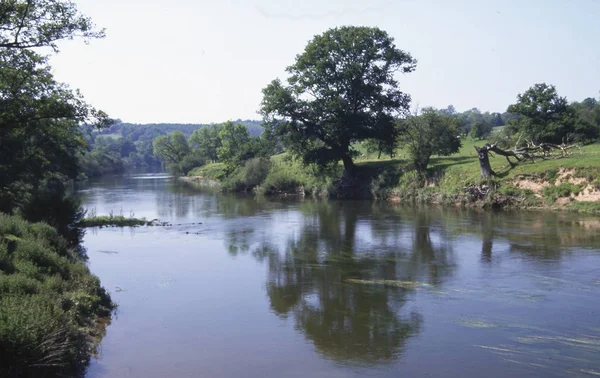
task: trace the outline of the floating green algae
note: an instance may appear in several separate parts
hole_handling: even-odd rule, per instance
[[[352,284],[375,285],[395,287],[398,287],[406,289],[411,289],[411,290],[424,287],[430,287],[431,285],[422,282],[416,281],[389,280],[374,280],[352,279],[347,279],[346,282]]]

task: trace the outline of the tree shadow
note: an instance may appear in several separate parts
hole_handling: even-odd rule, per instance
[[[437,164],[433,167],[429,169],[431,172],[440,173],[444,173],[446,169],[452,166],[464,164],[466,162],[471,160],[476,162],[477,161],[476,157],[470,156],[457,156],[453,157],[440,157],[437,159],[443,159],[446,163]]]

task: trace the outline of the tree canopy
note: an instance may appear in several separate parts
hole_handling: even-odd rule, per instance
[[[576,136],[580,139],[589,139],[597,137],[597,129],[589,124],[581,121],[577,116],[575,109],[571,106],[565,97],[559,96],[555,87],[544,83],[540,83],[533,86],[523,93],[518,95],[516,103],[508,107],[508,112],[515,114],[519,117],[509,122],[509,129],[514,133],[521,132],[527,138],[537,143],[543,142],[560,143],[571,136]]]
[[[305,163],[325,164],[342,160],[346,172],[351,174],[354,169],[351,147],[352,143],[368,139],[388,141],[395,138],[394,116],[407,110],[410,102],[410,96],[400,91],[398,82],[395,77],[396,72],[409,73],[415,69],[416,61],[410,54],[397,48],[392,37],[378,28],[348,26],[331,29],[320,35],[315,36],[308,44],[303,52],[296,57],[296,62],[286,69],[289,75],[286,84],[277,78],[263,89],[261,112],[274,134],[280,136],[290,151],[303,157]]]
[[[206,157],[210,161],[218,161],[218,156],[217,152],[221,145],[221,139],[219,133],[219,125],[211,125],[209,126],[202,127],[194,131],[189,138],[189,143],[191,147],[197,150],[199,154]]]
[[[87,41],[91,38],[100,38],[104,36],[104,30],[96,30],[91,20],[79,13],[75,2],[60,0],[1,0],[0,5],[0,48],[12,48],[21,49],[39,47],[50,47],[57,52],[57,41],[64,39],[83,38]]]
[[[255,144],[245,126],[239,123],[234,123],[229,121],[219,126],[219,138],[222,144],[217,149],[217,153],[219,160],[227,165],[230,170],[234,169],[244,161],[254,157],[255,151]]]
[[[181,162],[186,155],[189,154],[190,150],[187,139],[183,133],[179,131],[176,131],[167,135],[162,135],[156,138],[153,142],[154,154],[159,157],[167,164],[177,163]]]
[[[86,142],[80,128],[81,124],[102,126],[109,122],[107,116],[86,104],[79,93],[54,80],[46,58],[32,51],[30,47],[49,47],[56,50],[56,41],[81,36],[85,38],[101,37],[103,33],[94,31],[91,21],[78,13],[74,3],[55,0],[32,0],[26,1],[9,0],[0,2],[0,211],[11,213],[18,210],[29,220],[45,220],[65,232],[77,207],[66,198],[65,180],[76,178],[79,172],[78,157],[86,151]]]
[[[414,114],[403,120],[399,121],[401,134],[400,140],[407,149],[409,153],[412,164],[419,173],[425,173],[432,154],[446,156],[458,151],[461,146],[461,142],[458,136],[457,122],[455,118],[433,108],[424,108],[420,115]]]

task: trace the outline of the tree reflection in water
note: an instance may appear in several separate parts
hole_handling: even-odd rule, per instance
[[[395,223],[398,227],[387,227],[385,208],[373,207],[370,202],[326,203],[311,203],[302,204],[303,212],[301,224],[287,235],[278,245],[265,235],[261,241],[258,231],[227,232],[228,249],[237,253],[248,251],[257,259],[268,263],[268,277],[266,287],[272,311],[280,317],[293,319],[297,330],[313,343],[317,351],[327,358],[343,363],[365,365],[381,363],[399,358],[408,339],[421,330],[423,319],[419,312],[410,308],[413,289],[379,284],[375,280],[406,281],[421,280],[433,285],[441,285],[444,277],[452,273],[452,251],[445,239],[445,232],[438,232],[432,237],[431,219],[423,213],[415,213]],[[374,216],[382,216],[382,222],[372,220]]]

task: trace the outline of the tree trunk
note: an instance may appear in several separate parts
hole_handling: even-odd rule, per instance
[[[352,159],[350,155],[344,155],[342,158],[343,163],[345,172],[344,171],[344,175],[348,178],[350,178],[354,176],[355,166]]]
[[[477,151],[480,164],[481,172],[482,177],[486,179],[490,177],[495,175],[490,165],[488,152],[489,152],[488,146],[480,147],[475,146],[476,151]]]

